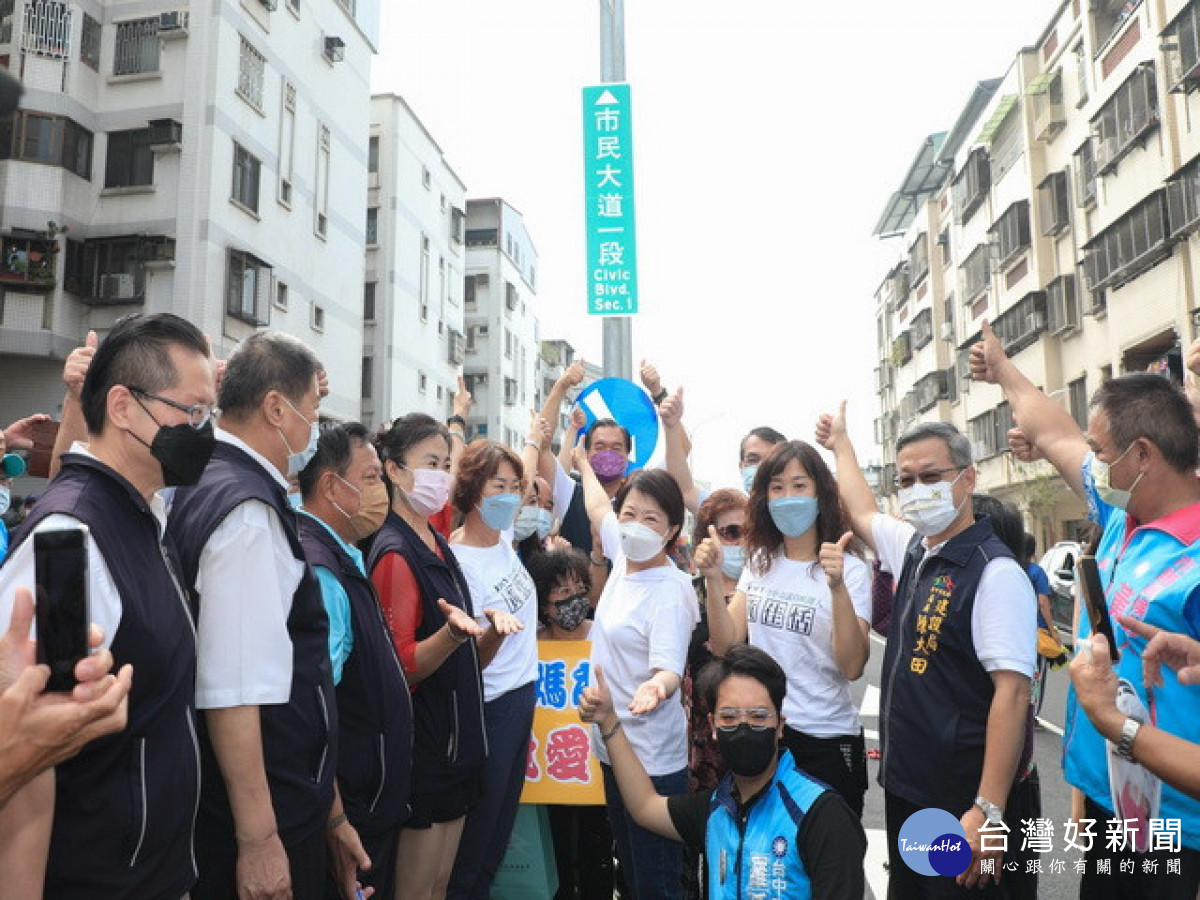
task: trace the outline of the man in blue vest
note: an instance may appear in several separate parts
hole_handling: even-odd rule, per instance
[[[378,456],[365,427],[357,422],[324,426],[314,456],[298,477],[303,502],[299,522],[300,540],[317,577],[330,623],[330,652],[339,713],[337,787],[328,830],[332,874],[342,897],[352,900],[356,887],[356,869],[370,870],[360,876],[362,886],[374,887],[376,896],[389,899],[394,894],[395,863],[400,826],[407,819],[412,753],[412,707],[407,683],[360,552],[354,544],[376,533],[390,508]]]
[[[1093,821],[1096,837],[1085,857],[1087,868],[1080,883],[1081,898],[1129,897],[1194,898],[1200,888],[1200,800],[1163,783],[1159,803],[1149,803],[1145,816],[1134,816],[1132,773],[1139,754],[1138,731],[1145,722],[1192,743],[1200,742],[1200,694],[1166,670],[1158,687],[1146,686],[1143,673],[1144,636],[1125,626],[1130,619],[1193,638],[1200,637],[1200,482],[1196,478],[1199,434],[1191,405],[1181,389],[1163,377],[1145,372],[1127,374],[1104,382],[1092,397],[1087,435],[1082,432],[1069,412],[1037,388],[1008,358],[989,324],[983,323],[982,339],[971,351],[972,376],[1002,387],[1026,440],[1055,467],[1069,486],[1088,504],[1089,517],[1104,529],[1095,555],[1120,657],[1114,667],[1128,705],[1118,730],[1105,737],[1081,710],[1077,691],[1069,692],[1064,744],[1064,773],[1067,781],[1083,795],[1083,809],[1076,809],[1076,818]],[[1144,820],[1134,827],[1141,839],[1131,847],[1126,822],[1141,819],[1177,823],[1167,843],[1155,841],[1153,824]],[[1078,638],[1081,643],[1092,633],[1088,617],[1080,616]],[[1126,872],[1120,861],[1134,859],[1134,872]],[[1106,836],[1115,829],[1120,842],[1110,842]],[[1112,874],[1099,872],[1105,859]]]
[[[166,528],[166,511],[159,493],[164,486],[195,484],[213,452],[214,371],[203,335],[189,322],[170,314],[131,316],[117,323],[97,350],[81,390],[81,402],[90,442],[76,444],[62,458],[62,468],[14,536],[12,553],[0,574],[0,621],[7,622],[14,585],[31,586],[35,581],[34,542],[27,538],[38,530],[86,527],[89,615],[106,633],[106,646],[119,666],[132,665],[134,676],[125,731],[85,747],[80,754],[27,786],[5,806],[0,834],[0,854],[20,862],[19,872],[0,863],[0,893],[13,897],[45,894],[57,898],[177,898],[186,895],[197,878],[191,842],[200,778],[194,714],[195,632]]]
[[[319,585],[300,544],[296,514],[287,501],[288,476],[298,475],[317,451],[320,364],[308,346],[286,334],[264,331],[245,340],[228,362],[219,393],[221,421],[213,457],[198,486],[176,492],[168,523],[180,551],[185,579],[197,611],[196,706],[201,709],[202,795],[196,829],[196,851],[199,875],[191,900],[223,900],[235,896],[304,900],[323,896],[327,871],[326,834],[332,801],[338,730],[326,617]]]
[[[985,517],[975,518],[972,501],[976,477],[969,441],[951,424],[936,422],[915,424],[896,441],[898,499],[905,522],[880,513],[845,430],[845,402],[837,416],[821,416],[816,440],[835,454],[839,492],[856,535],[871,547],[888,570],[897,574],[896,601],[883,660],[880,713],[881,757],[879,780],[884,789],[889,859],[889,898],[926,898],[973,896],[999,898],[1036,896],[1036,874],[1001,870],[1006,849],[1011,857],[1021,848],[997,837],[998,832],[1020,833],[1020,819],[1039,815],[1037,780],[1028,776],[1030,751],[1025,741],[1036,646],[1036,600],[1029,578]],[[970,867],[956,878],[921,875],[906,864],[897,845],[901,829],[912,815],[926,808],[943,809],[958,818],[973,853]]]
[[[863,860],[867,843],[860,823],[840,795],[797,769],[789,751],[778,751],[785,721],[780,714],[788,680],[779,665],[762,650],[745,644],[732,647],[725,657],[714,660],[702,673],[715,738],[730,771],[713,792],[665,797],[658,794],[624,734],[601,671],[596,669],[597,684],[584,690],[579,707],[581,718],[596,725],[608,750],[623,802],[640,826],[704,852],[709,898],[771,898],[775,900],[861,900],[864,894]]]

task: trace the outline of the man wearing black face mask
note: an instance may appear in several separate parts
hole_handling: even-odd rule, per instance
[[[748,896],[806,897],[857,900],[864,895],[863,859],[867,843],[860,824],[841,796],[797,769],[789,751],[778,752],[784,722],[780,714],[786,687],[786,675],[768,654],[750,645],[734,645],[724,657],[714,660],[701,675],[717,741],[731,771],[712,793],[666,797],[658,795],[624,735],[599,669],[596,686],[585,689],[579,708],[582,719],[597,725],[608,750],[624,803],[639,825],[704,852],[708,897],[715,899]]]
[[[199,764],[194,721],[195,633],[165,524],[165,511],[159,492],[165,487],[197,480],[213,448],[214,372],[203,335],[184,319],[166,314],[130,317],[118,322],[97,350],[79,397],[90,440],[63,455],[61,469],[14,538],[14,552],[0,573],[0,622],[8,623],[15,586],[34,585],[33,531],[87,527],[89,617],[102,627],[117,667],[130,663],[135,671],[125,731],[84,748],[80,755],[31,782],[0,811],[0,883],[6,896],[45,895],[68,898],[182,897],[197,878],[191,851],[194,812],[199,796]]]

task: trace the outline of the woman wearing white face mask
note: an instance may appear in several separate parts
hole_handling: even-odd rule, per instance
[[[615,498],[620,513],[616,513],[581,448],[575,449],[574,462],[581,474],[588,517],[600,533],[602,546],[613,567],[597,605],[592,633],[592,667],[602,669],[629,740],[660,795],[686,791],[688,752],[686,715],[678,696],[691,631],[700,616],[689,577],[670,563],[665,552],[682,529],[685,509],[682,493],[673,478],[662,470],[640,471],[631,476]],[[600,734],[593,732],[593,748],[603,764],[608,809],[622,871],[635,900],[672,900],[682,897],[680,846],[638,826],[623,806]]]
[[[867,783],[865,743],[857,709],[851,697],[850,682],[860,677],[869,655],[870,569],[858,556],[845,552],[849,539],[832,473],[813,447],[798,440],[779,445],[759,467],[750,496],[744,549],[747,564],[728,607],[710,604],[708,612],[713,651],[721,656],[734,644],[747,641],[772,655],[788,674],[788,690],[783,709],[786,724],[783,741],[801,769],[836,789],[855,813],[861,816]],[[723,584],[723,548],[714,529],[696,553],[695,562],[708,579],[710,593]]]

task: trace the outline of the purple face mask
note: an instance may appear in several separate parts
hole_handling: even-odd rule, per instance
[[[615,481],[623,477],[628,466],[628,459],[622,454],[615,451],[599,451],[590,457],[591,465],[599,481],[608,483]]]

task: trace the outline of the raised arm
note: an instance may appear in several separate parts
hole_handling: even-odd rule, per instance
[[[66,389],[63,403],[61,420],[52,451],[49,469],[49,478],[55,477],[60,467],[60,456],[69,450],[74,442],[87,440],[87,430],[82,411],[80,399],[83,382],[98,345],[97,334],[89,330],[84,346],[73,350],[65,362],[62,376]]]
[[[731,646],[746,641],[748,633],[746,613],[746,596],[742,591],[736,591],[728,604],[723,602],[724,586],[722,576],[723,550],[714,526],[710,526],[708,537],[701,541],[694,554],[693,563],[705,579],[708,599],[706,607],[712,651],[716,656],[724,656]]]
[[[878,512],[875,495],[862,472],[852,442],[847,434],[845,417],[846,403],[843,399],[836,415],[824,414],[818,420],[815,439],[822,446],[834,454],[839,494],[855,535],[874,550],[872,523]]]
[[[662,406],[669,398],[668,391],[662,384],[657,368],[652,363],[642,359],[640,369],[640,377],[655,406],[659,408],[660,416],[663,415]],[[690,438],[684,430],[681,437],[683,452],[685,460],[690,454],[691,450]],[[679,414],[682,415],[682,407]]]
[[[581,484],[584,494],[585,508],[591,523],[598,529],[606,517],[613,512],[612,502],[596,476],[582,447],[576,447],[573,456],[574,466],[581,474]]]
[[[683,494],[686,506],[695,515],[699,507],[699,491],[694,483],[688,462],[688,448],[686,433],[681,421],[683,413],[683,388],[679,387],[674,394],[664,399],[659,408],[660,415],[664,431],[666,470],[677,482]]]
[[[577,407],[571,411],[568,427],[564,432],[557,459],[559,464],[564,471],[569,473],[573,468],[573,454],[580,433],[586,422],[586,413],[582,408]]]
[[[466,445],[466,421],[470,414],[474,401],[472,395],[466,386],[464,376],[460,373],[457,378],[458,390],[454,393],[452,403],[453,413],[447,426],[451,436],[450,445],[450,472],[452,480],[456,479],[458,466]]]
[[[578,358],[567,367],[552,387],[541,410],[541,416],[552,426],[551,442],[553,438],[553,431],[559,420],[562,405],[568,393],[579,386],[585,377],[584,362],[582,358]]]
[[[1089,450],[1084,434],[1068,411],[1036,387],[1006,355],[990,324],[985,320],[982,326],[982,340],[970,350],[971,378],[1000,386],[1011,406],[1014,418],[1026,440],[1053,465],[1075,493],[1083,497],[1082,463]]]
[[[550,438],[550,428],[546,420],[535,411],[531,411],[531,419],[530,428],[521,451],[521,458],[525,474],[525,486],[522,505],[530,503],[535,491],[535,476],[540,474],[540,465],[543,452],[548,447]]]

